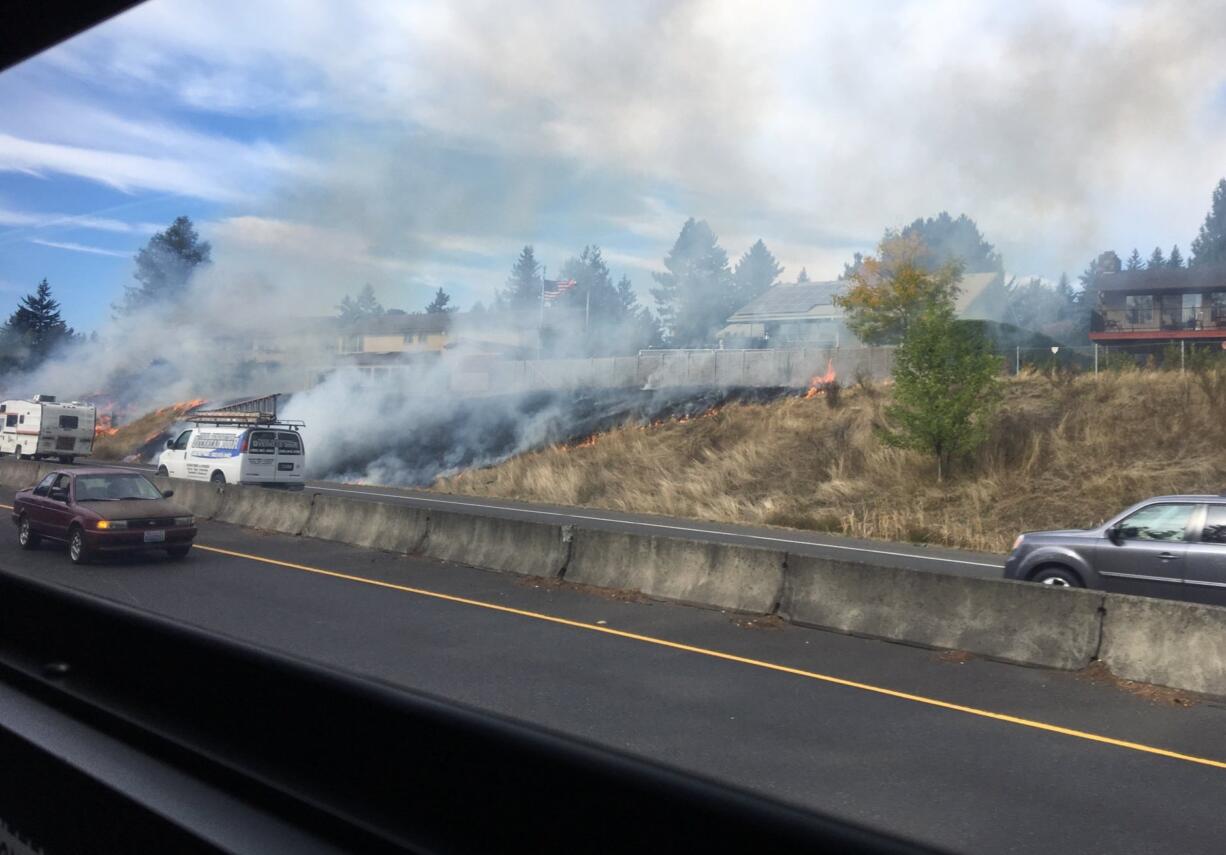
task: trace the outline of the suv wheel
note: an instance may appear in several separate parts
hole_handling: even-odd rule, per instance
[[[1079,588],[1085,588],[1084,583],[1077,574],[1063,567],[1057,566],[1042,567],[1030,577],[1030,581],[1054,587]]]

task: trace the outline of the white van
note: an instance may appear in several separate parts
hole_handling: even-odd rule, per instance
[[[76,458],[92,455],[97,411],[93,405],[75,402],[57,402],[53,395],[37,395],[31,400],[8,400],[0,402],[0,453],[35,459],[55,457],[62,463],[69,464]]]
[[[157,461],[159,474],[220,484],[229,483],[299,490],[305,487],[305,448],[300,430],[302,423],[262,419],[255,415],[234,414],[212,419],[193,419],[194,425],[167,442]]]

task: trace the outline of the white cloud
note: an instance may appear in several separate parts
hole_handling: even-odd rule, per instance
[[[113,250],[71,242],[64,242],[33,238],[29,238],[28,242],[42,246],[89,254],[116,257],[130,257],[132,253]]]
[[[60,213],[37,213],[0,208],[0,226],[40,229],[63,228],[69,229],[76,228],[123,234],[152,234],[161,228],[156,224],[140,222],[134,223],[116,219],[85,214],[79,215]]]

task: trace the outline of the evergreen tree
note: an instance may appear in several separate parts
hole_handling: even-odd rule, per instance
[[[629,277],[623,274],[615,286],[622,311],[622,321],[624,345],[622,353],[633,354],[642,349],[660,346],[664,340],[660,324],[648,308],[639,304]]]
[[[658,287],[651,289],[671,345],[679,347],[701,347],[709,345],[715,332],[719,330],[734,311],[739,308],[726,253],[719,245],[716,236],[707,223],[689,218],[664,261],[667,272],[652,274]]]
[[[376,298],[373,287],[368,283],[363,288],[356,299],[346,295],[337,307],[339,316],[343,322],[352,323],[385,315],[385,310]]]
[[[942,211],[935,217],[917,219],[902,229],[900,235],[904,237],[917,237],[927,249],[927,254],[919,260],[928,272],[935,272],[951,262],[958,262],[965,273],[992,272],[1003,272],[1003,262],[993,245],[987,242],[974,220],[962,213],[957,219],[952,218],[948,212]]]
[[[4,370],[33,370],[43,363],[57,348],[74,341],[78,338],[61,317],[59,302],[52,297],[48,280],[42,279],[34,293],[25,296],[0,330],[0,363]]]
[[[1171,268],[1183,268],[1183,260],[1182,255],[1177,244],[1173,246],[1167,261],[1167,266]]]
[[[758,239],[738,261],[733,272],[733,279],[737,300],[742,306],[748,303],[777,284],[778,280],[784,269],[762,241]]]
[[[1144,268],[1144,263],[1137,249],[1134,248],[1125,265],[1125,270],[1130,271],[1140,270]]]
[[[1226,179],[1221,179],[1213,192],[1211,208],[1207,216],[1191,246],[1190,266],[1197,266],[1207,264],[1226,264]]]
[[[805,267],[802,267],[799,273],[795,284],[800,285],[807,284],[811,282],[810,278]],[[857,264],[861,259],[862,257],[860,253],[856,253]]]
[[[183,295],[195,269],[211,262],[211,245],[206,241],[201,241],[190,219],[180,215],[165,231],[155,234],[135,257],[136,267],[134,277],[139,284],[134,286],[126,286],[122,303],[113,307],[118,315],[129,314],[144,307],[179,298]]]
[[[1167,265],[1160,246],[1155,248],[1149,259],[1146,267],[1151,270],[1163,268]]]
[[[436,292],[433,299],[427,306],[425,311],[430,314],[454,312],[454,307],[450,307],[451,298],[440,286]]]
[[[541,281],[542,269],[535,257],[532,245],[525,245],[513,266],[506,284],[506,289],[499,294],[497,302],[513,309],[527,309],[539,306],[541,299],[542,282]]]

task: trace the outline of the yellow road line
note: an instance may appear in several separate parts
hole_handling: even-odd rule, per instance
[[[1226,762],[1105,736],[1002,713],[994,712],[815,672],[631,632],[511,607],[368,578],[224,549],[196,544],[197,549],[228,556],[398,591],[580,629],[792,675],[978,717],[1210,767],[1226,769]]]

